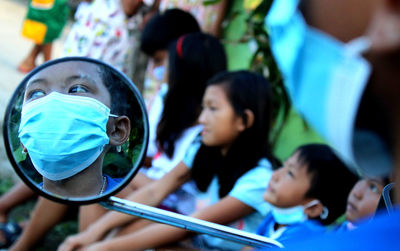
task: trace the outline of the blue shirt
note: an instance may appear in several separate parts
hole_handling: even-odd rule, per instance
[[[365,222],[352,231],[332,232],[311,237],[304,241],[291,243],[285,246],[287,250],[305,251],[312,250],[337,251],[375,251],[380,250],[391,251],[400,250],[400,211],[398,207],[391,215],[383,214],[377,216],[371,221]]]
[[[106,177],[107,181],[107,185],[105,190],[104,193],[110,192],[113,189],[124,179],[122,178],[113,178],[105,174],[104,173],[104,177]]]
[[[274,239],[280,242],[285,245],[289,242],[296,240],[301,240],[306,237],[325,232],[325,228],[322,224],[315,220],[307,220],[303,222],[292,224],[285,227],[281,228],[274,232],[273,229],[276,222],[271,212],[267,216],[259,226],[256,233],[260,235]],[[275,234],[271,234],[272,231]]]

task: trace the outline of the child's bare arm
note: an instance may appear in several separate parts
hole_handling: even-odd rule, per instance
[[[186,230],[170,226],[159,224],[153,224],[133,233],[120,237],[109,240],[96,243],[92,246],[90,246],[88,250],[143,250],[149,248],[159,247],[182,240],[192,232]],[[228,196],[219,201],[219,202],[193,214],[193,217],[221,224],[227,224],[244,217],[253,211],[253,209],[242,202],[232,197]]]
[[[184,183],[190,179],[190,171],[182,161],[176,167],[159,180],[153,182],[127,197],[126,199],[151,206],[156,206],[160,204],[164,198],[181,186]],[[128,223],[137,218],[136,217],[129,215],[116,212],[109,212],[96,222],[89,226],[87,230],[79,234],[69,237],[59,248],[59,250],[72,250],[75,248],[89,245],[99,240],[108,232],[112,229]]]

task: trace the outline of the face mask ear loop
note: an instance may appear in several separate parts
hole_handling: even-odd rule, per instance
[[[329,211],[327,207],[325,206],[323,206],[323,209],[321,215],[320,213],[320,217],[323,221],[324,220],[328,217],[329,213]],[[312,201],[308,203],[304,206],[304,209],[306,209],[315,205],[319,203],[320,203],[320,201],[315,199],[315,200]]]
[[[347,53],[352,56],[357,55],[361,55],[361,54],[366,52],[371,49],[371,43],[370,39],[365,36],[361,37],[359,37],[354,39],[350,41],[345,45]]]
[[[304,207],[304,209],[305,209],[309,208],[319,203],[319,200],[315,199],[311,201],[302,207]]]
[[[320,216],[321,219],[323,220],[327,219],[328,215],[329,215],[329,211],[327,207],[325,206],[323,206],[323,210]]]
[[[111,117],[118,118],[120,116],[112,114],[110,112],[109,116]]]

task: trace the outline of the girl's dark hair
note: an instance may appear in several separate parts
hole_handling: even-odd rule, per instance
[[[274,159],[272,155],[269,139],[269,135],[271,127],[271,92],[269,82],[261,75],[245,71],[237,71],[235,72],[225,72],[219,74],[208,81],[207,86],[220,85],[226,92],[227,98],[232,106],[236,116],[240,116],[246,125],[248,118],[245,113],[246,109],[250,110],[254,115],[254,121],[252,125],[241,133],[229,149],[225,157],[221,156],[221,151],[219,147],[209,147],[203,144],[196,155],[192,169],[192,177],[201,191],[206,191],[212,179],[215,175],[218,177],[219,185],[219,195],[221,198],[225,196],[230,192],[238,178],[251,169],[255,167],[261,158],[266,157],[272,162]]]
[[[324,225],[330,224],[345,212],[346,208],[348,195],[354,185],[358,181],[358,177],[350,171],[347,167],[337,156],[329,146],[322,144],[308,144],[300,147],[295,150],[298,154],[298,159],[307,169],[307,173],[311,175],[311,185],[309,190],[306,194],[306,197],[318,199],[329,211],[328,217],[325,220],[318,218]]]
[[[188,12],[178,9],[169,9],[162,13],[158,13],[153,16],[148,22],[144,28],[141,34],[140,43],[140,49],[149,56],[153,56],[154,53],[158,50],[166,50],[170,42],[176,39],[182,35],[193,32],[199,32],[200,28],[198,23],[194,17]]]
[[[169,45],[168,92],[165,97],[164,102],[164,107],[157,129],[157,145],[171,158],[174,152],[174,143],[181,135],[184,130],[194,125],[196,122],[201,110],[201,103],[207,80],[219,72],[226,70],[226,57],[224,49],[219,40],[210,35],[198,32],[185,35]]]

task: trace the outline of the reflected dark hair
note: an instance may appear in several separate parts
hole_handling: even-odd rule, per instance
[[[272,154],[269,137],[271,126],[271,116],[272,110],[271,91],[269,82],[262,76],[258,74],[245,71],[238,71],[234,72],[227,72],[221,73],[214,77],[209,81],[207,86],[219,85],[226,91],[227,98],[232,106],[236,116],[240,116],[246,125],[248,118],[245,112],[246,108],[254,113],[254,121],[252,126],[244,130],[233,143],[224,158],[219,147],[209,147],[203,144],[196,155],[192,169],[192,177],[201,191],[206,191],[215,174],[218,178],[219,184],[219,195],[221,198],[227,195],[231,190],[237,180],[248,171],[255,167],[260,159],[265,157],[274,165],[274,158]]]
[[[104,65],[98,64],[99,69],[103,83],[107,89],[110,95],[111,99],[111,105],[110,112],[119,115],[127,115],[128,109],[128,105],[127,101],[128,97],[127,95],[131,92],[127,88],[126,83],[124,83],[122,79],[110,68]],[[118,100],[118,103],[113,101]]]
[[[110,112],[116,115],[124,115],[128,117],[130,121],[131,127],[130,135],[128,140],[127,151],[126,153],[122,152],[112,152],[116,155],[122,156],[122,158],[111,157],[109,160],[106,156],[103,164],[107,174],[111,175],[113,177],[123,177],[132,169],[132,163],[127,161],[130,159],[135,160],[139,154],[138,149],[141,149],[144,132],[144,127],[142,119],[142,110],[136,98],[125,79],[120,76],[113,68],[98,63],[99,72],[103,82],[109,93],[111,98],[111,107]]]
[[[169,43],[184,34],[201,31],[199,25],[195,18],[189,13],[179,9],[169,9],[162,13],[158,13],[153,16],[148,22],[144,28],[141,34],[140,43],[140,48],[146,55],[152,56],[158,50],[167,50]]]
[[[358,180],[358,177],[350,171],[347,167],[337,156],[329,146],[322,144],[309,144],[298,147],[295,151],[299,154],[298,157],[299,162],[307,168],[307,173],[311,175],[311,185],[309,190],[305,196],[309,198],[317,198],[329,211],[328,217],[324,220],[317,218],[324,225],[330,224],[345,212],[346,208],[348,195],[355,184]]]
[[[199,32],[185,35],[169,45],[168,91],[164,100],[164,108],[159,122],[157,128],[157,145],[166,153],[168,157],[172,157],[175,149],[175,141],[180,137],[184,130],[192,126],[196,123],[201,110],[202,97],[206,87],[206,83],[211,77],[220,72],[226,70],[226,57],[224,49],[219,40],[212,36],[204,33]]]

